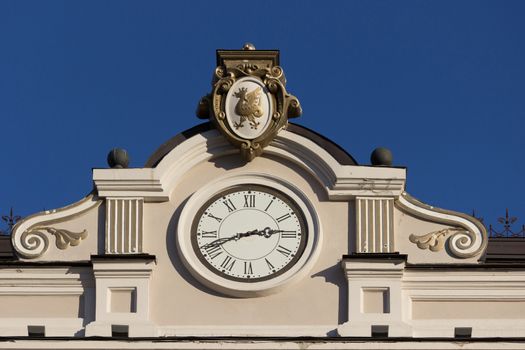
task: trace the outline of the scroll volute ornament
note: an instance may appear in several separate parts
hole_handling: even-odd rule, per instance
[[[302,110],[297,98],[286,91],[286,81],[283,70],[279,65],[279,50],[257,50],[250,44],[246,44],[243,50],[217,50],[217,64],[212,81],[212,92],[201,99],[197,109],[197,117],[204,119],[210,119],[231,144],[240,149],[241,155],[249,162],[262,153],[264,148],[275,138],[279,131],[287,127],[288,118],[300,117]]]

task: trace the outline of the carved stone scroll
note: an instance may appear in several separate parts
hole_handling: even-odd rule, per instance
[[[434,252],[442,250],[449,236],[458,237],[457,239],[448,239],[448,248],[457,255],[461,253],[461,250],[467,248],[472,241],[471,235],[469,231],[459,227],[452,227],[420,235],[411,234],[408,239],[413,243],[417,244],[418,248],[423,249],[428,249]]]
[[[21,255],[27,258],[35,258],[40,256],[46,252],[49,246],[49,237],[45,232],[55,237],[55,244],[58,249],[63,250],[67,249],[70,246],[75,246],[79,245],[81,240],[85,239],[88,235],[88,231],[84,230],[80,232],[74,232],[64,229],[59,229],[51,227],[35,227],[26,231],[21,234],[21,244],[25,249],[25,251],[21,252]]]
[[[62,250],[77,246],[88,237],[88,231],[82,227],[72,230],[61,227],[63,223],[70,222],[99,206],[102,202],[97,196],[91,194],[78,202],[59,209],[49,210],[26,217],[18,222],[14,227],[11,237],[12,244],[17,254],[22,258],[31,259],[40,258],[47,252],[50,247],[50,239],[54,236],[56,248]]]
[[[409,237],[409,241],[415,244],[421,249],[427,249],[433,252],[439,252],[447,245],[449,254],[456,258],[464,259],[482,255],[486,248],[488,240],[485,227],[476,219],[467,215],[455,212],[437,208],[422,203],[409,195],[404,191],[401,196],[396,200],[395,205],[401,210],[423,219],[433,222],[451,226],[440,230],[420,234],[412,233]]]

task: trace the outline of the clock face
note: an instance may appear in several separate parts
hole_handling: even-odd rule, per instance
[[[199,209],[192,224],[191,239],[194,252],[204,266],[216,274],[229,280],[245,282],[257,282],[271,279],[287,271],[299,260],[305,248],[308,237],[307,227],[303,214],[296,203],[283,193],[262,185],[236,185],[215,195]]]

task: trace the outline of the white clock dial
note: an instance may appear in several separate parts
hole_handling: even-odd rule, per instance
[[[196,216],[192,228],[192,244],[196,255],[206,267],[221,277],[235,281],[256,282],[270,279],[285,272],[298,261],[305,248],[307,237],[305,218],[295,202],[282,193],[267,187],[258,185],[237,185],[214,196],[201,207]]]

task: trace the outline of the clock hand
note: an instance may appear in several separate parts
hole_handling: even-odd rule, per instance
[[[257,230],[248,231],[244,233],[237,233],[237,240],[242,237],[246,237],[254,235],[260,235],[260,231],[256,229]]]
[[[256,230],[249,231],[242,233],[236,233],[235,235],[225,238],[220,238],[206,244],[200,247],[205,249],[208,248],[219,246],[229,241],[234,240],[238,240],[243,237],[246,237],[254,235],[258,235],[267,238],[271,237],[273,234],[285,232],[294,232],[296,231],[284,230],[274,230],[267,227],[262,230]]]
[[[251,236],[252,235],[259,234],[260,236],[259,230],[252,230],[254,231],[249,231],[242,233],[236,233],[235,235],[228,237],[224,238],[220,238],[206,244],[200,247],[205,249],[208,248],[219,246],[229,241],[233,240],[237,240],[243,237]]]
[[[266,228],[259,232],[258,234],[266,238],[268,238],[274,234],[278,233],[287,232],[295,232],[297,231],[283,230],[275,230],[271,229],[268,227],[266,227]]]
[[[224,238],[220,238],[206,244],[200,247],[201,248],[207,249],[208,248],[219,246],[231,240],[235,239],[235,236],[231,236],[233,237]]]

